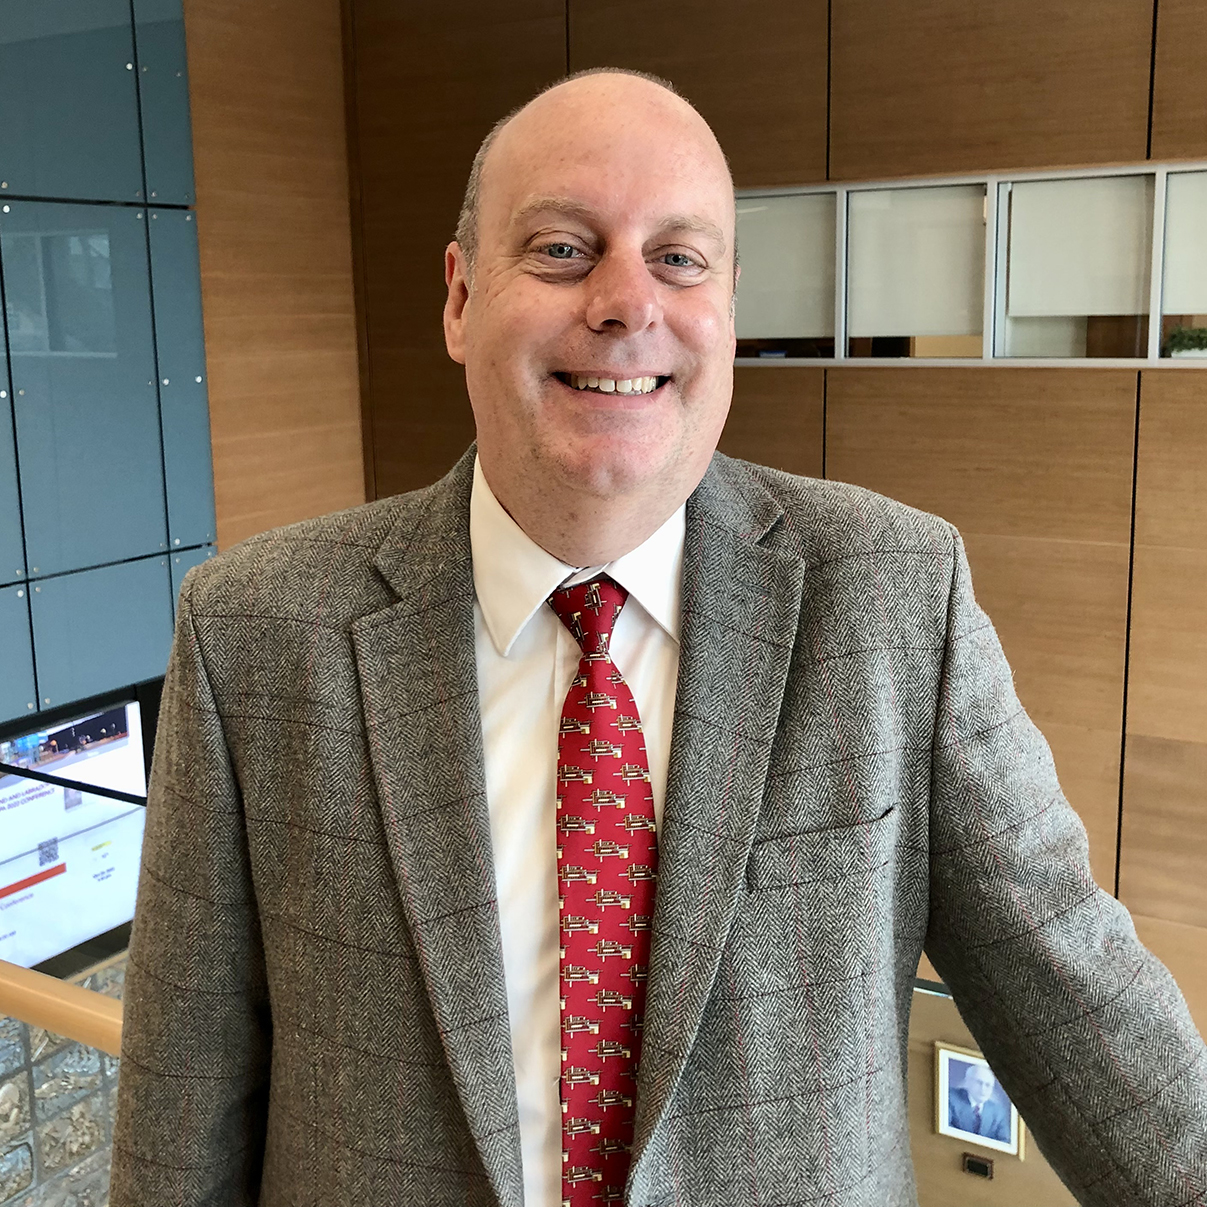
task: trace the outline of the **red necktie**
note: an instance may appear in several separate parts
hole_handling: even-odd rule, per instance
[[[549,603],[584,652],[563,708],[559,733],[557,802],[562,1066],[561,1078],[563,1207],[621,1203],[629,1165],[657,868],[655,821],[646,748],[634,696],[610,658],[608,641],[628,593],[607,577],[555,591]]]

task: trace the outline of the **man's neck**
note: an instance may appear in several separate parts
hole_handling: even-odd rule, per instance
[[[503,494],[482,467],[483,472],[498,502],[527,536],[544,550],[567,565],[581,567],[605,565],[634,550],[656,532],[681,506],[683,499],[663,493],[653,497],[625,497],[606,499],[580,494],[563,499],[553,491],[535,493],[533,497],[521,490],[508,490],[505,483]]]

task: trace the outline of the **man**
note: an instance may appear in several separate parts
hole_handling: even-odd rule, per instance
[[[111,1201],[115,1207],[566,1203],[903,1205],[915,1203],[905,1106],[906,1040],[914,972],[924,945],[1043,1150],[1086,1204],[1207,1203],[1207,1105],[1202,1042],[1168,973],[1137,941],[1126,912],[1090,880],[1084,831],[1059,792],[1047,747],[1020,707],[991,624],[975,604],[960,538],[947,523],[853,486],[798,478],[712,455],[731,400],[735,265],[733,192],[724,157],[702,118],[667,88],[629,73],[564,80],[498,128],[475,164],[458,239],[446,252],[448,351],[465,366],[478,444],[435,486],[258,536],[190,572],[183,589],[156,750],[129,970]]]
[[[1010,1122],[1008,1113],[992,1095],[997,1081],[990,1069],[984,1065],[970,1064],[966,1066],[960,1086],[949,1088],[949,1124],[963,1131],[1005,1143],[1010,1141]]]

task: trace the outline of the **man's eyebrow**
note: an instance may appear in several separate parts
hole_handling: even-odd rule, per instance
[[[519,226],[539,213],[557,213],[577,218],[589,223],[598,219],[598,213],[590,206],[569,198],[551,196],[532,199],[515,211],[512,217],[512,226]],[[718,225],[702,217],[688,214],[671,214],[662,219],[658,226],[659,231],[682,231],[703,235],[724,248],[727,243],[724,233]]]

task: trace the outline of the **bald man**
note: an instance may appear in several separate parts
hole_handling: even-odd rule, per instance
[[[906,1049],[914,973],[924,945],[1046,1155],[1083,1203],[1112,1207],[1207,1203],[1207,1101],[1203,1044],[1167,971],[1138,942],[1126,911],[1091,881],[1084,830],[1059,790],[1048,748],[1019,705],[993,628],[975,603],[960,535],[946,522],[853,486],[790,476],[714,453],[731,398],[736,266],[734,193],[724,157],[705,121],[661,80],[606,70],[561,81],[495,127],[475,159],[457,237],[445,253],[447,349],[464,367],[478,441],[434,486],[256,536],[190,572],[183,585],[156,746],[129,967],[111,1193],[112,1207],[315,1207],[815,1204],[900,1207],[916,1203],[906,1116]]]

